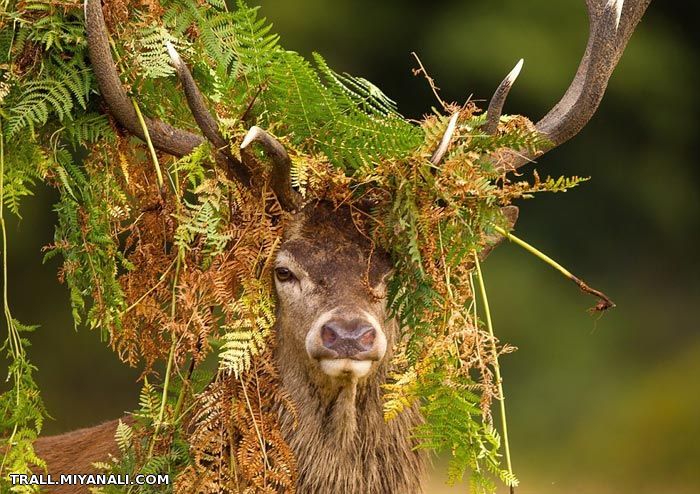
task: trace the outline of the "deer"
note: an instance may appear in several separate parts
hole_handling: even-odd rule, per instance
[[[275,363],[279,371],[282,386],[299,411],[297,423],[282,415],[280,426],[298,461],[298,493],[333,492],[375,494],[422,492],[427,456],[417,449],[410,431],[423,420],[416,405],[406,410],[393,420],[385,422],[382,409],[382,384],[386,381],[400,328],[387,309],[386,282],[393,269],[388,253],[374,250],[366,238],[358,232],[347,206],[335,207],[320,200],[305,204],[290,180],[290,159],[283,145],[273,135],[254,125],[241,141],[241,160],[231,151],[185,63],[169,45],[170,54],[191,111],[203,135],[176,128],[156,119],[144,119],[154,148],[180,158],[208,139],[216,151],[216,163],[227,168],[235,179],[253,187],[254,170],[245,163],[245,152],[254,142],[263,147],[272,164],[270,184],[281,206],[291,217],[274,262],[273,273],[277,304]],[[612,73],[651,0],[586,0],[589,23],[588,42],[573,80],[557,104],[533,126],[548,142],[537,157],[517,149],[503,149],[492,156],[502,173],[512,172],[572,138],[591,120],[602,99]],[[144,131],[120,81],[112,55],[100,0],[85,0],[85,16],[89,53],[100,94],[107,111],[126,132],[145,140]],[[94,472],[93,463],[118,454],[114,436],[118,420],[36,441],[34,450],[46,461],[49,474]],[[483,132],[495,132],[510,88],[522,67],[521,61],[498,87],[490,101]],[[456,120],[454,116],[431,160],[437,166],[448,149]],[[56,494],[86,492],[86,486],[53,486]],[[513,207],[507,214],[513,227],[517,219],[517,208]],[[495,241],[482,252],[483,257],[497,245]]]

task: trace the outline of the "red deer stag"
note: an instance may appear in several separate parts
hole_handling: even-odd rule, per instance
[[[283,208],[295,215],[277,256],[275,271],[278,305],[277,330],[279,341],[275,357],[285,390],[299,410],[297,427],[282,419],[281,427],[297,458],[299,471],[298,493],[422,493],[423,455],[415,451],[410,432],[422,419],[416,409],[410,410],[388,423],[383,419],[381,385],[385,380],[397,330],[396,323],[386,319],[386,303],[375,295],[383,291],[383,281],[391,267],[387,255],[372,253],[370,272],[372,294],[364,282],[371,247],[356,230],[348,210],[332,210],[327,203],[302,204],[289,182],[290,161],[283,146],[265,131],[254,126],[242,142],[242,149],[257,141],[266,150],[275,166],[271,184]],[[590,29],[587,47],[570,87],[552,110],[535,125],[551,144],[550,149],[568,140],[583,128],[596,111],[613,70],[650,0],[586,0]],[[90,57],[101,95],[111,115],[124,129],[143,139],[144,134],[133,107],[122,86],[111,53],[100,0],[87,0],[85,7]],[[36,452],[47,461],[50,474],[91,472],[91,463],[116,452],[114,437],[116,421],[36,441]],[[228,146],[184,63],[170,50],[192,112],[205,137],[218,149],[217,161],[228,168],[239,181],[251,183],[251,168],[228,151]],[[182,157],[204,141],[203,137],[152,119],[145,120],[153,145],[162,152]],[[489,106],[486,131],[494,132],[506,97],[520,67],[520,63],[498,88]],[[504,171],[515,170],[531,157],[510,149],[495,156]],[[432,160],[439,163],[452,135],[449,128]],[[66,486],[54,488],[55,493],[76,493],[86,488]]]

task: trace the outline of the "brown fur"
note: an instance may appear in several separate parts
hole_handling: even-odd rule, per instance
[[[40,438],[34,443],[35,453],[47,462],[47,471],[53,475],[55,481],[60,474],[83,474],[98,473],[96,468],[92,464],[98,461],[107,461],[112,456],[118,456],[118,450],[115,440],[115,436],[118,420],[114,420],[94,427],[81,429],[55,436]],[[46,491],[55,494],[75,494],[89,492],[87,486],[69,485],[47,487]],[[131,418],[125,417],[122,421],[131,422]]]
[[[421,480],[424,472],[424,455],[414,450],[415,443],[410,438],[412,427],[422,420],[416,410],[409,410],[387,424],[383,417],[381,384],[385,382],[389,362],[397,335],[396,324],[387,320],[385,300],[373,297],[384,290],[381,280],[391,270],[387,255],[380,251],[372,251],[368,240],[359,233],[352,222],[347,207],[336,210],[322,204],[299,215],[298,220],[288,233],[280,252],[291,256],[304,270],[313,285],[303,293],[303,304],[295,303],[278,290],[278,344],[276,356],[284,388],[294,400],[298,411],[298,426],[294,429],[291,417],[283,416],[281,422],[282,428],[296,454],[300,474],[299,493],[390,494],[414,494],[422,492]],[[318,315],[337,306],[344,310],[367,309],[382,323],[387,339],[387,353],[370,376],[358,380],[329,379],[306,355],[302,340]]]
[[[309,380],[302,365],[292,364],[284,355],[284,349],[280,348],[281,371],[285,390],[292,396],[298,410],[298,423],[295,429],[290,416],[283,416],[281,422],[283,432],[290,442],[297,458],[299,476],[298,493],[395,494],[416,494],[422,492],[422,479],[424,471],[424,456],[413,449],[415,445],[410,438],[411,428],[422,420],[416,410],[407,411],[388,424],[383,417],[381,384],[385,381],[386,365],[362,382],[347,382],[342,385],[322,384]]]
[[[278,340],[275,358],[286,394],[295,402],[297,424],[290,415],[280,412],[281,429],[296,455],[299,470],[298,493],[303,494],[416,494],[421,492],[425,459],[422,453],[415,451],[415,444],[411,437],[411,428],[422,420],[416,409],[408,410],[388,423],[383,418],[381,385],[385,382],[398,329],[395,323],[387,319],[383,280],[390,270],[387,253],[371,249],[368,240],[357,231],[347,208],[334,209],[323,203],[310,206],[298,215],[289,227],[277,261],[295,270],[300,280],[297,286],[277,285],[278,313],[276,328]],[[372,315],[379,323],[387,341],[387,352],[366,377],[330,377],[322,372],[317,362],[307,356],[305,337],[318,318],[330,310],[337,310],[346,315],[362,310]],[[85,473],[91,471],[90,463],[115,452],[114,433],[116,422],[111,422],[97,427],[39,440],[36,449],[47,461],[51,473]],[[73,487],[54,490],[58,494],[71,494],[86,491]]]

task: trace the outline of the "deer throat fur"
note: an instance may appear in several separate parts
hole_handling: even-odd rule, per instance
[[[416,407],[406,410],[388,423],[383,416],[381,384],[385,382],[386,364],[382,365],[375,373],[362,380],[333,381],[310,378],[304,365],[289,365],[289,359],[278,359],[283,386],[296,406],[296,418],[287,413],[281,415],[281,428],[297,459],[299,478],[296,491],[301,494],[331,493],[358,494],[415,494],[423,492],[422,483],[426,460],[424,452],[415,450],[416,443],[411,437],[413,427],[423,422]]]

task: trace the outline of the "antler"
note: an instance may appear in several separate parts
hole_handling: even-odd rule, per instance
[[[89,54],[99,89],[109,111],[121,126],[144,141],[146,137],[135,110],[120,81],[116,66],[110,51],[109,37],[102,10],[101,0],[86,0],[84,5]],[[209,112],[188,68],[173,49],[169,51],[178,75],[183,85],[189,106],[197,123],[205,135],[217,149],[216,156],[217,161],[228,167],[236,177],[246,185],[250,183],[251,175],[249,169],[229,152],[226,142],[219,132],[215,119]],[[156,119],[145,118],[145,125],[154,147],[164,152],[178,157],[188,154],[205,141],[201,136],[172,126]]]
[[[516,65],[500,84],[494,93],[490,101],[487,112],[487,120],[483,127],[484,132],[491,134],[495,133],[501,116],[504,105],[511,88],[521,71],[524,62],[521,58]]]
[[[241,150],[245,150],[254,142],[258,142],[265,150],[269,156],[272,162],[271,186],[276,195],[279,202],[283,209],[290,211],[296,210],[299,206],[301,202],[301,198],[298,192],[293,189],[291,182],[291,160],[283,145],[270,134],[256,126],[252,126],[242,141]]]
[[[589,121],[597,109],[606,89],[609,79],[623,52],[629,39],[651,0],[610,0],[603,6],[602,0],[587,0],[589,16],[590,34],[586,49],[574,79],[564,96],[546,116],[537,123],[537,129],[548,137],[555,148],[578,133]]]
[[[535,125],[536,130],[549,141],[547,147],[539,152],[544,153],[565,142],[579,132],[593,116],[602,99],[610,77],[622,54],[635,28],[652,0],[586,0],[589,19],[589,37],[587,46],[574,78],[561,100]],[[524,63],[521,59],[497,88],[489,103],[487,119],[482,128],[488,135],[496,132],[506,98]],[[493,154],[498,170],[505,172],[514,170],[531,160],[534,156],[511,149],[503,149]],[[458,113],[454,113],[438,147],[430,159],[435,166],[443,159],[452,138]],[[517,220],[518,209],[512,206],[501,208],[511,228]],[[494,238],[482,254],[483,258],[498,244],[499,238]]]
[[[501,83],[496,90],[490,101],[487,114],[487,120],[483,126],[483,130],[488,134],[495,134],[507,96],[513,84],[521,71],[524,62],[521,58],[516,65]],[[448,149],[454,133],[456,129],[456,124],[459,117],[459,110],[451,116],[445,132],[437,148],[431,157],[430,160],[433,165],[439,165]]]
[[[235,164],[234,171],[238,179],[245,183],[250,183],[251,177],[250,170],[241,162],[231,154],[227,141],[221,134],[216,120],[208,110],[204,98],[199,89],[189,69],[185,63],[181,58],[172,44],[168,41],[166,45],[172,63],[181,82],[190,109],[196,122],[206,138],[213,144],[218,153],[223,154],[227,161]]]
[[[550,143],[542,152],[546,152],[565,142],[578,133],[590,120],[601,102],[610,77],[622,54],[635,28],[652,0],[586,0],[589,19],[589,37],[587,46],[574,78],[561,100],[534,126]],[[497,167],[503,171],[515,170],[535,156],[510,150],[505,153],[499,153]],[[501,109],[505,98],[498,98],[501,93],[499,87],[489,107],[489,121],[486,128],[492,123],[492,104]]]
[[[433,165],[438,165],[446,153],[449,147],[450,142],[454,133],[456,129],[456,124],[459,117],[459,111],[456,111],[451,117],[449,121],[445,132],[440,142],[438,147],[432,155],[430,160]]]

